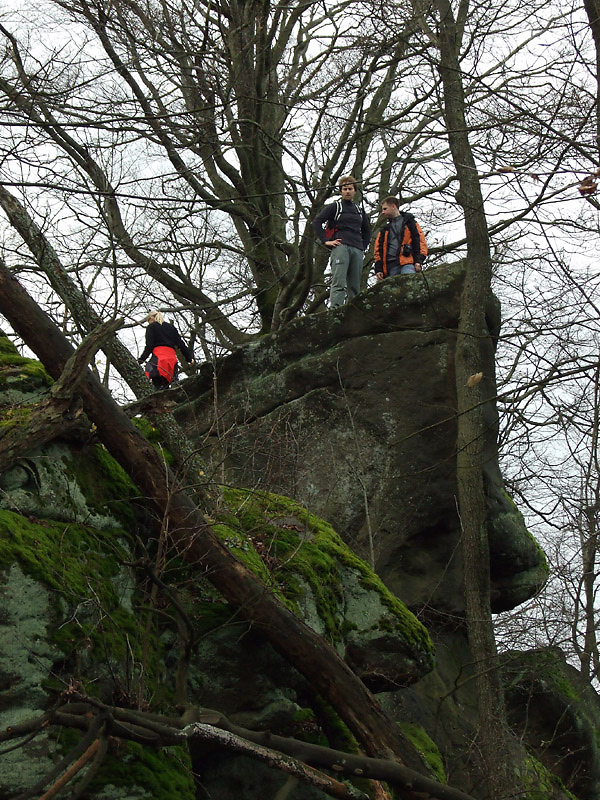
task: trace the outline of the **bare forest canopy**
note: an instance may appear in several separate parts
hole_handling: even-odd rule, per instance
[[[496,402],[500,411],[500,446],[507,486],[520,501],[533,531],[544,539],[554,571],[547,589],[524,610],[495,621],[505,647],[560,645],[588,682],[596,686],[600,669],[597,629],[597,514],[600,503],[597,448],[600,413],[600,287],[598,281],[600,142],[599,86],[600,12],[597,0],[568,4],[545,0],[470,3],[436,0],[432,3],[226,0],[186,2],[46,0],[35,4],[16,4],[0,13],[0,198],[4,286],[15,276],[32,297],[31,316],[16,314],[4,296],[2,326],[19,346],[33,347],[63,388],[71,378],[88,409],[98,402],[81,370],[89,360],[101,382],[117,399],[145,398],[151,391],[136,361],[144,334],[138,324],[152,307],[169,314],[200,359],[210,362],[328,307],[327,252],[318,246],[309,222],[335,194],[338,178],[351,172],[358,180],[361,201],[374,227],[379,223],[379,201],[391,193],[417,216],[430,242],[430,267],[465,259],[466,269],[455,351],[457,506],[464,534],[466,616],[474,662],[482,665],[478,681],[482,747],[499,740],[488,793],[503,797],[513,757],[507,745],[490,610],[482,445],[485,408]],[[211,500],[195,448],[168,413],[157,422],[162,440],[195,475],[193,493],[181,503],[179,523],[192,514],[200,530]],[[503,326],[496,349],[497,390],[484,395],[481,354],[492,346],[484,313],[493,288],[503,304]],[[413,750],[353,683],[379,732],[373,755]],[[161,500],[160,475],[137,463],[148,496]],[[57,426],[66,407],[79,416],[68,392],[50,406]],[[370,739],[360,712],[344,709],[363,744]],[[39,310],[40,330],[51,331],[58,353],[52,354],[33,323]],[[365,258],[363,289],[372,284],[372,245]],[[102,424],[108,432],[115,409],[107,404]],[[335,694],[335,678],[329,678],[327,690]]]
[[[378,201],[392,192],[419,216],[434,248],[431,264],[446,254],[464,252],[464,231],[455,196],[458,186],[447,137],[439,64],[440,12],[436,6],[367,2],[200,2],[193,4],[120,2],[112,4],[55,1],[4,13],[1,21],[4,46],[0,85],[2,120],[2,203],[12,225],[5,238],[10,264],[20,271],[47,274],[37,286],[59,319],[66,303],[69,333],[80,336],[83,324],[47,261],[58,260],[101,317],[121,315],[133,321],[149,306],[173,310],[209,355],[279,326],[294,317],[321,307],[326,294],[326,254],[307,223],[334,193],[337,178],[350,172],[359,179],[366,210],[376,223]],[[593,189],[587,207],[576,188],[597,169],[595,80],[589,69],[595,46],[583,11],[541,0],[525,7],[517,3],[458,5],[456,34],[464,77],[465,112],[471,144],[484,189],[494,253],[507,270],[526,259],[529,264],[549,253],[544,236],[558,221],[567,240],[595,226]]]

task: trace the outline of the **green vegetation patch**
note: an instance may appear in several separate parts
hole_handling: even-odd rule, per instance
[[[162,437],[159,431],[150,421],[143,417],[134,417],[131,421],[144,437],[149,441],[164,460],[167,465],[171,466],[174,461],[172,453],[164,447]]]
[[[42,520],[32,520],[7,510],[0,510],[0,567],[6,568],[18,560],[25,573],[58,592],[70,603],[88,595],[90,579],[103,586],[103,594],[110,594],[112,585],[110,579],[117,574],[119,567],[117,555],[125,555],[114,535],[78,524]]]
[[[135,526],[138,515],[136,505],[130,501],[140,498],[139,490],[125,471],[102,444],[97,444],[79,456],[75,454],[68,465],[72,475],[85,498],[88,508],[94,513],[101,515],[109,514],[117,519],[125,528],[130,530]]]
[[[318,615],[324,625],[326,634],[332,642],[340,641],[345,631],[345,622],[340,611],[343,606],[342,568],[350,568],[356,572],[363,587],[377,593],[390,614],[385,623],[407,642],[423,651],[433,653],[433,645],[427,631],[402,602],[389,591],[363,560],[356,556],[327,522],[309,512],[293,500],[272,493],[226,488],[222,492],[227,511],[225,526],[237,532],[236,553],[245,553],[244,560],[267,584],[282,592],[288,604],[298,613],[297,603],[305,595],[305,585],[308,584],[315,599]],[[252,552],[252,562],[257,554],[262,566],[253,568],[248,554]],[[269,583],[265,577],[265,569],[270,576]]]
[[[133,742],[119,744],[120,752],[109,752],[98,774],[90,785],[89,792],[95,795],[113,788],[120,789],[137,788],[147,792],[149,800],[195,800],[195,790],[190,759],[186,749],[182,747],[171,747],[158,750],[154,750]]]
[[[406,722],[400,722],[399,726],[407,738],[409,738],[423,758],[435,777],[440,783],[447,784],[447,780],[441,754],[435,742],[431,739],[422,726]]]
[[[86,657],[112,662],[120,667],[139,656],[141,649],[139,620],[131,613],[123,608],[115,586],[123,569],[122,562],[127,559],[126,542],[116,538],[114,532],[106,532],[73,523],[29,519],[10,511],[0,509],[0,568],[7,568],[17,561],[23,572],[50,589],[56,603],[56,619],[66,618],[66,622],[57,627],[52,634],[52,640],[67,657],[77,651],[79,664]],[[153,674],[158,668],[155,645],[150,649],[153,663],[148,665],[148,671]]]
[[[31,414],[34,406],[20,405],[7,408],[3,408],[1,412],[0,424],[0,428],[4,434],[15,427],[27,428],[31,419]]]
[[[549,771],[541,762],[537,761],[534,757],[531,756],[526,759],[524,766],[523,785],[525,792],[522,794],[523,800],[553,800],[559,793],[571,800],[579,800],[579,798],[568,790],[564,785],[560,778]]]
[[[9,387],[24,392],[30,392],[51,385],[53,380],[39,361],[19,355],[18,351],[11,341],[5,336],[0,336],[0,387],[5,388]]]
[[[571,701],[580,704],[584,701],[573,684],[569,679],[563,656],[550,648],[527,651],[517,651],[506,655],[503,670],[503,680],[508,687],[517,686],[523,683],[529,684],[533,679],[540,688],[557,693],[563,697],[567,702]]]

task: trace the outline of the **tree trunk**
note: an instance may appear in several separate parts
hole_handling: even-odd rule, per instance
[[[494,375],[485,375],[477,382],[477,376],[484,371],[484,348],[492,346],[484,315],[491,292],[492,266],[488,231],[478,173],[468,138],[457,29],[449,0],[436,0],[440,18],[439,48],[440,56],[439,70],[444,90],[444,112],[451,151],[459,182],[456,197],[464,212],[467,243],[467,270],[461,302],[459,326],[455,355],[457,402],[457,482],[459,511],[461,519],[465,601],[469,643],[475,664],[480,726],[480,749],[490,799],[512,795],[515,787],[515,757],[511,749],[490,609],[490,578],[489,547],[486,522],[487,508],[483,478],[483,450],[487,433],[484,418],[484,402],[494,397]]]
[[[13,228],[19,233],[55,292],[62,299],[79,329],[84,335],[90,334],[93,329],[102,324],[102,319],[93,309],[84,294],[75,284],[61,262],[57,253],[25,208],[5,187],[0,186],[0,204]],[[170,413],[161,413],[153,419],[163,441],[173,456],[176,466],[187,474],[188,482],[195,487],[195,493],[201,495],[205,481],[200,479],[204,473],[198,457],[178,423]],[[138,398],[146,398],[155,394],[150,382],[145,376],[135,358],[114,334],[102,346],[107,358]],[[147,413],[152,413],[151,407]]]
[[[596,136],[598,155],[600,159],[600,0],[584,0],[584,5],[595,45],[596,55]]]
[[[2,408],[3,423],[0,429],[0,472],[7,472],[22,457],[34,449],[43,445],[75,428],[80,423],[81,405],[79,401],[49,398],[36,404],[19,406],[12,409],[12,413],[7,413],[7,409]]]

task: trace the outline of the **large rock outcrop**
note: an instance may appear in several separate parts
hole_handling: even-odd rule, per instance
[[[27,451],[0,475],[0,680],[3,692],[0,707],[0,731],[39,717],[60,697],[81,690],[108,704],[145,707],[151,697],[153,710],[173,714],[177,684],[183,671],[188,675],[187,698],[191,704],[218,708],[238,724],[294,735],[319,733],[328,714],[331,729],[328,740],[339,747],[345,744],[333,735],[332,711],[321,708],[303,677],[244,623],[194,567],[186,567],[161,539],[161,525],[151,515],[133,483],[97,440],[84,421],[59,439]],[[213,529],[234,555],[262,578],[266,587],[331,643],[373,690],[390,690],[416,682],[433,667],[434,649],[427,630],[328,525],[292,500],[270,493],[223,488],[213,511]],[[266,784],[279,788],[284,778],[266,768],[253,767],[251,779],[238,758],[195,753],[193,765],[182,748],[154,754],[137,745],[120,745],[110,752],[84,795],[95,800],[167,800],[174,797],[190,800],[197,795],[191,771],[203,770],[203,786],[210,796],[235,797],[241,780],[244,798],[263,797]],[[0,434],[28,421],[27,411],[39,403],[51,381],[38,363],[21,357],[5,338],[0,337],[0,385]],[[43,731],[0,757],[0,799],[8,799],[40,782],[76,741],[76,734],[48,735]],[[178,613],[192,629],[189,662],[182,667],[182,630],[175,622]],[[153,594],[141,557],[169,589]],[[301,788],[298,798],[318,800],[323,793]],[[174,610],[170,604],[173,593],[180,598]]]
[[[177,413],[217,474],[239,486],[268,488],[299,499],[310,510],[331,521],[348,543],[373,564],[390,589],[415,610],[461,615],[463,609],[455,469],[456,411],[453,361],[464,267],[461,263],[384,281],[337,310],[303,319],[223,359],[186,385],[190,399]],[[546,579],[545,559],[503,486],[497,459],[494,353],[491,345],[483,377],[491,401],[487,406],[486,470],[494,611],[509,609],[529,598]],[[491,301],[487,315],[492,335],[499,331],[499,306]]]
[[[311,626],[326,636],[399,722],[440,778],[479,797],[470,749],[478,727],[470,653],[464,628],[459,524],[455,501],[455,404],[453,358],[463,266],[458,264],[416,276],[385,281],[341,309],[300,320],[208,367],[171,395],[186,398],[176,412],[222,488],[211,521],[224,544]],[[216,707],[238,724],[352,749],[353,743],[332,710],[324,707],[305,680],[228,607],[208,584],[164,548],[160,524],[136,498],[136,488],[84,425],[26,454],[0,476],[0,593],[5,599],[0,631],[5,657],[0,659],[0,680],[8,691],[0,712],[0,726],[15,724],[51,705],[58,693],[78,684],[108,702],[136,704],[151,696],[154,711],[174,708],[176,683],[186,674],[189,703]],[[194,787],[184,752],[153,754],[133,745],[109,758],[85,794],[92,800],[167,800],[173,791],[187,800],[204,790],[207,796],[257,798],[281,791],[285,778],[240,757],[207,751],[192,754],[194,771],[202,773],[202,789]],[[545,560],[504,488],[497,464],[495,403],[487,404],[486,475],[494,609],[510,608],[529,597],[546,578]],[[23,359],[0,336],[0,426],[19,424],[18,405],[41,396],[50,382],[38,363]],[[40,736],[7,758],[9,778],[0,781],[0,800],[35,781],[71,745]],[[140,557],[160,566],[161,580],[176,588],[194,656],[183,669],[181,632],[167,594],[150,587],[146,574],[134,568]],[[543,800],[567,797],[545,766],[570,781],[532,740],[532,795]],[[494,398],[494,372],[492,336],[483,381]],[[293,793],[301,800],[323,800],[322,792],[299,786]],[[499,329],[499,309],[492,301],[487,314],[492,335]],[[513,723],[518,733],[519,690],[510,695]],[[596,780],[598,755],[588,748],[588,776]],[[375,564],[377,576],[356,554]],[[548,737],[556,720],[547,718]],[[581,782],[582,798],[592,800]]]
[[[426,623],[436,644],[436,669],[412,688],[381,697],[395,717],[423,724],[443,752],[449,780],[466,789],[473,788],[473,770],[464,746],[478,728],[471,681],[471,660],[463,624],[462,569],[455,469],[456,415],[454,353],[465,264],[459,263],[407,278],[403,276],[381,282],[340,309],[301,320],[226,357],[186,384],[187,401],[176,412],[219,479],[247,487],[267,487],[297,499],[313,512],[330,521],[352,547],[373,565],[388,587]],[[485,478],[491,558],[492,604],[495,612],[514,607],[536,592],[548,576],[545,558],[504,487],[498,465],[494,343],[500,324],[500,307],[492,298],[486,315],[491,333],[483,379],[488,394]]]
[[[573,793],[582,800],[596,800],[600,795],[600,699],[594,689],[577,670],[566,662],[564,655],[558,648],[546,648],[525,652],[511,651],[503,656],[503,670],[507,708],[511,725],[532,754]]]

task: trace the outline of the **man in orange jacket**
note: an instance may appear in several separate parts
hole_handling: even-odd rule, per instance
[[[422,271],[422,266],[428,251],[424,235],[421,229],[411,213],[399,211],[399,199],[389,196],[382,201],[382,213],[388,222],[377,236],[374,249],[375,272],[378,280],[400,274],[409,274]]]

